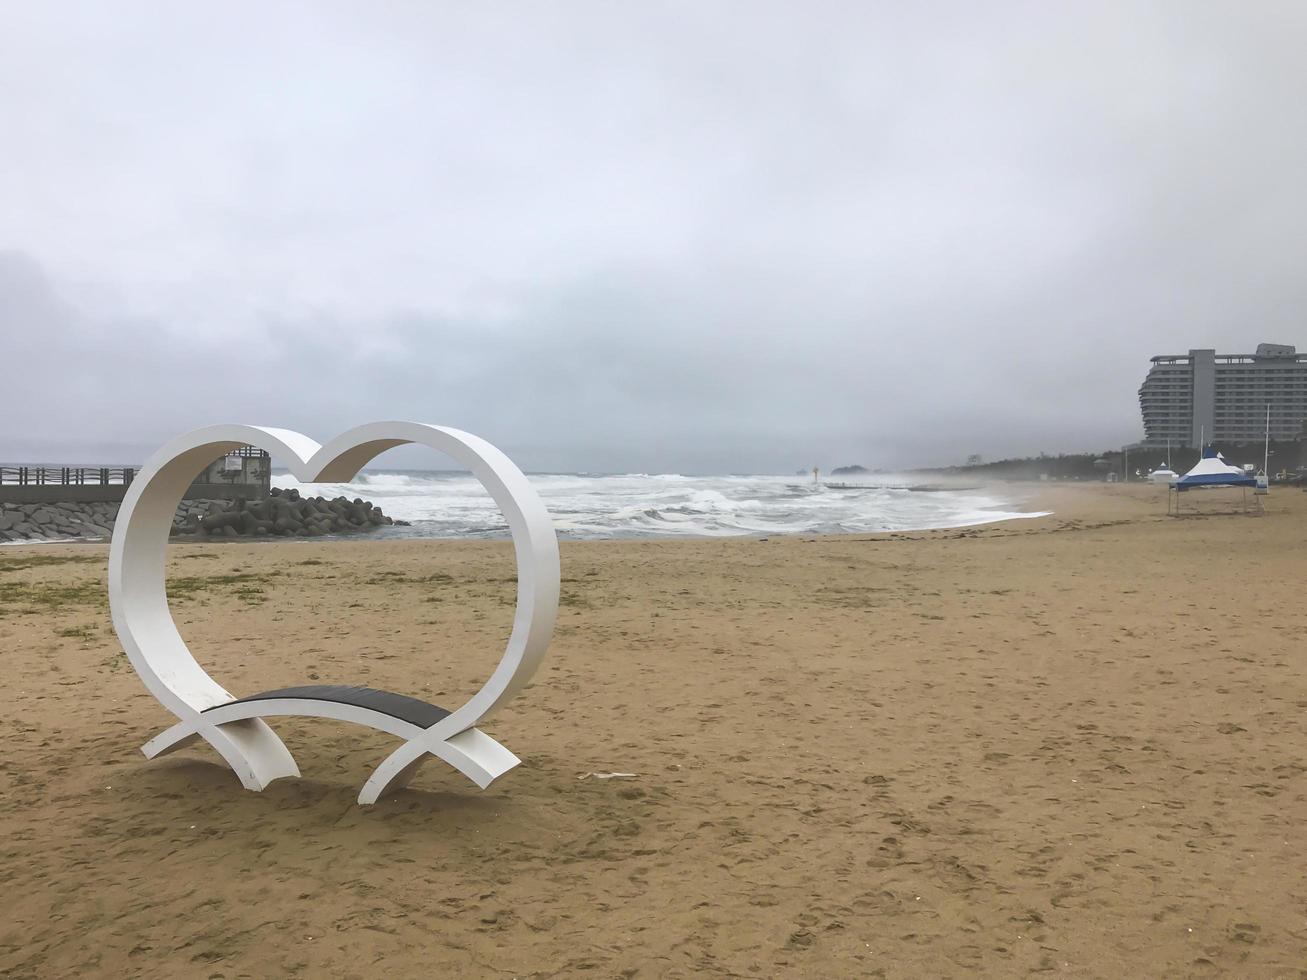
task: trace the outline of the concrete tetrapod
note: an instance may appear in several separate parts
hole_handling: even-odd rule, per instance
[[[557,614],[560,574],[557,537],[545,506],[520,470],[497,448],[467,432],[422,423],[395,421],[370,423],[351,429],[324,445],[291,430],[241,425],[218,425],[195,430],[170,441],[150,458],[131,484],[121,506],[111,543],[108,580],[113,624],[130,662],[151,693],[180,720],[141,748],[150,759],[204,738],[226,760],[246,788],[259,791],[279,777],[300,775],[292,755],[263,718],[281,715],[326,717],[372,727],[405,740],[378,767],[359,793],[360,804],[372,804],[386,789],[404,785],[422,763],[435,755],[484,788],[520,762],[514,754],[474,726],[506,703],[527,684],[546,654]],[[517,567],[517,603],[512,631],[500,662],[483,687],[452,712],[403,695],[357,687],[315,684],[235,698],[200,666],[180,636],[169,609],[165,589],[167,542],[175,508],[193,477],[214,459],[247,444],[261,448],[283,462],[300,482],[349,482],[362,467],[386,449],[413,442],[441,451],[472,472],[494,499],[511,529]]]

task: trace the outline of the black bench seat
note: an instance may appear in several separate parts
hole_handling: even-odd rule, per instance
[[[429,728],[450,714],[447,710],[412,697],[366,687],[339,685],[306,685],[262,692],[206,709],[210,711],[240,703],[278,699],[302,699],[342,703],[376,711],[423,728]]]

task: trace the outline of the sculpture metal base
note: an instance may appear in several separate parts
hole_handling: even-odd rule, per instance
[[[260,791],[277,778],[301,775],[296,764],[276,734],[259,719],[276,716],[321,717],[361,724],[404,739],[406,743],[384,760],[360,792],[359,803],[371,804],[388,789],[404,786],[427,757],[434,756],[446,761],[483,789],[521,762],[515,755],[475,727],[444,739],[431,737],[429,729],[451,714],[445,709],[411,697],[365,687],[334,685],[308,685],[262,692],[203,710],[191,721],[183,721],[150,740],[142,749],[147,758],[157,757],[204,738],[228,760],[246,788]],[[232,764],[227,743],[239,742],[248,764]]]

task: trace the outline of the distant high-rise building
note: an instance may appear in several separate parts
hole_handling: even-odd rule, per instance
[[[1191,349],[1187,355],[1161,355],[1151,358],[1152,365],[1138,393],[1145,432],[1144,446],[1157,447],[1166,445],[1198,447],[1202,441],[1241,442],[1261,440],[1265,432],[1268,405],[1270,409],[1270,436],[1274,441],[1300,438],[1307,415],[1307,355],[1298,355],[1294,346],[1259,343],[1255,354],[1218,354],[1212,349]]]

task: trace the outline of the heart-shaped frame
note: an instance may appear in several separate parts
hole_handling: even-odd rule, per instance
[[[363,424],[322,445],[292,430],[242,425],[218,425],[195,430],[170,441],[147,461],[127,491],[119,511],[110,548],[109,597],[114,627],[131,663],[151,693],[180,720],[141,748],[150,759],[203,738],[217,750],[249,790],[261,790],[277,778],[301,774],[290,752],[262,718],[279,715],[306,715],[354,722],[394,734],[406,741],[379,765],[360,792],[359,803],[372,804],[387,788],[404,785],[426,758],[440,757],[483,788],[521,761],[475,726],[527,685],[547,651],[557,613],[560,573],[557,537],[545,506],[520,470],[502,452],[480,438],[455,429],[414,422],[396,421]],[[282,460],[300,482],[349,482],[364,465],[385,450],[412,442],[438,450],[471,471],[493,497],[511,529],[517,567],[517,602],[513,626],[503,657],[485,685],[452,713],[410,698],[363,688],[304,687],[234,698],[200,666],[180,636],[168,606],[166,592],[166,548],[175,510],[194,477],[216,458],[248,444]]]

